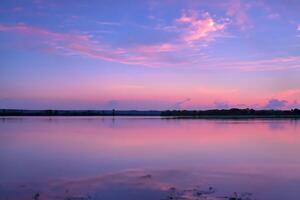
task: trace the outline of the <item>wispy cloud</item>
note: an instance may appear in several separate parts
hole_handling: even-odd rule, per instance
[[[191,44],[202,41],[206,44],[216,37],[215,33],[225,28],[225,25],[217,23],[208,13],[203,14],[200,16],[195,12],[190,11],[189,13],[185,13],[174,22],[178,31],[178,37],[171,41],[151,44],[139,44],[128,47],[112,47],[109,43],[97,40],[91,35],[82,33],[80,34],[55,32],[44,28],[30,26],[25,24],[9,25],[0,25],[0,32],[12,32],[32,36],[37,36],[44,45],[60,52],[68,53],[68,55],[73,54],[81,55],[98,59],[125,64],[132,64],[157,67],[158,66],[168,66],[192,64],[195,61],[190,58],[191,52],[199,50],[192,48]],[[110,22],[98,22],[106,25],[117,25],[117,24]],[[184,23],[184,27],[180,25]]]
[[[284,57],[277,57],[269,59],[260,60],[252,61],[237,63],[237,65],[238,65],[245,70],[254,71],[270,71],[283,70],[296,69],[300,69],[300,56],[286,56]]]
[[[251,23],[250,19],[247,13],[247,11],[251,5],[243,3],[241,0],[230,0],[226,6],[227,8],[227,15],[234,18],[235,23],[240,26],[242,30],[244,30],[249,28],[252,26]]]
[[[279,17],[281,16],[277,13],[271,13],[267,15],[267,18],[273,20],[281,18]]]
[[[102,25],[116,26],[120,26],[122,24],[117,22],[102,21],[97,21],[96,23]]]
[[[126,64],[137,64],[151,66],[172,64],[172,60],[167,58],[168,57],[159,54],[160,51],[155,49],[155,47],[152,48],[148,47],[149,51],[139,51],[141,47],[137,48],[114,48],[109,45],[99,41],[95,40],[89,35],[80,34],[62,33],[55,32],[47,30],[48,29],[34,27],[23,24],[20,24],[12,26],[4,25],[0,25],[0,32],[13,32],[21,34],[32,36],[36,36],[36,39],[41,39],[43,44],[56,50],[70,54],[76,54],[104,60],[108,61],[121,63]],[[170,48],[169,46],[161,45],[161,51]]]
[[[218,68],[234,69],[238,69],[244,71],[276,71],[285,70],[300,69],[300,56],[285,56],[283,57],[275,57],[267,59],[262,59],[248,60],[244,59],[244,60],[240,59],[232,60],[216,60],[212,62],[212,66],[213,65]]]
[[[201,55],[201,46],[199,51],[199,45],[196,46],[190,45],[196,42],[202,42],[206,44],[214,40],[218,31],[222,31],[226,25],[215,22],[208,14],[201,15],[201,17],[194,13],[190,14],[184,13],[176,21],[176,23],[182,23],[188,26],[182,28],[177,38],[170,42],[143,45],[141,44],[122,48],[114,47],[107,43],[96,39],[91,35],[87,34],[54,32],[44,28],[30,26],[25,24],[9,25],[0,25],[0,32],[11,32],[26,35],[30,37],[34,37],[33,43],[38,42],[46,49],[48,48],[53,51],[70,55],[79,55],[111,62],[134,65],[140,65],[152,67],[179,66],[185,66],[198,67],[206,69],[235,69],[247,71],[268,71],[294,69],[300,69],[300,56],[275,57],[268,59],[244,60],[239,59],[235,60],[226,59],[222,60],[216,58],[210,59],[205,55]]]

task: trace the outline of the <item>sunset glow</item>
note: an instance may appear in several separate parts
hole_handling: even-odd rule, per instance
[[[232,108],[279,109],[300,108],[300,0],[283,1],[251,0],[199,1],[192,0],[164,1],[149,0],[145,1],[52,1],[42,0],[26,1],[4,0],[0,5],[0,108],[47,109],[135,109],[139,110]]]

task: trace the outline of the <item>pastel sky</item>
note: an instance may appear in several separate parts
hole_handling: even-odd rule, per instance
[[[177,0],[114,0],[48,0],[0,0],[0,108],[55,109],[134,109],[142,110],[157,109],[204,109],[237,107],[242,108],[249,107],[259,109],[283,109],[300,108],[300,0]]]

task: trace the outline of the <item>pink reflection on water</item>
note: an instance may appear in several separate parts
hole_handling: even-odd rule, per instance
[[[278,196],[277,192],[271,190],[272,186],[280,187],[294,195],[292,188],[300,184],[300,158],[298,154],[300,150],[300,130],[299,121],[293,120],[171,120],[155,118],[68,118],[57,117],[53,118],[19,118],[1,119],[0,124],[0,153],[2,185],[11,182],[41,182],[51,180],[62,180],[82,179],[131,169],[152,170],[176,169],[184,171],[188,178],[180,178],[175,174],[173,179],[166,183],[171,184],[186,179],[185,183],[194,182],[218,185],[228,192],[240,187],[249,188],[254,192],[259,193],[262,186],[267,184],[269,192]],[[198,174],[196,180],[192,179],[194,173]]]

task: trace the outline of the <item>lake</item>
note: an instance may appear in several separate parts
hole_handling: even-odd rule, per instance
[[[17,199],[98,199],[106,200],[121,199],[125,200],[156,199],[227,199],[234,196],[238,196],[242,199],[271,200],[291,200],[300,199],[300,120],[275,120],[261,119],[243,120],[167,119],[156,117],[12,117],[10,118],[0,118],[0,199],[6,200]]]

